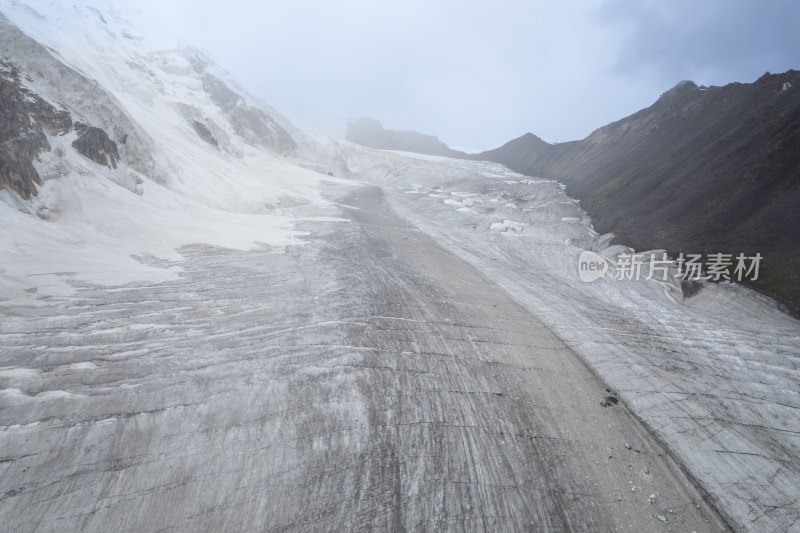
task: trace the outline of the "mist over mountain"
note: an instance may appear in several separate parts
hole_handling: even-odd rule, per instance
[[[449,147],[435,136],[422,134],[414,131],[408,131],[386,130],[378,120],[365,117],[347,123],[346,140],[373,148],[406,151],[424,154],[451,157],[467,157],[466,153],[454,150]]]

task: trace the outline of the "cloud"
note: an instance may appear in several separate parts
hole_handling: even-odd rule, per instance
[[[623,45],[616,63],[616,72],[633,78],[644,75],[658,76],[660,80],[674,82],[680,79],[694,79],[700,82],[722,84],[733,81],[750,81],[766,71],[782,71],[799,66],[797,52],[800,48],[800,4],[793,0],[773,0],[769,2],[712,0],[699,1],[675,0],[671,2],[612,0],[603,8],[601,19],[624,32]]]
[[[796,28],[800,28],[800,5],[795,0],[747,1],[719,0],[661,2],[653,0],[575,0],[571,2],[446,0],[430,1],[323,0],[267,1],[140,0],[135,4],[142,13],[143,24],[205,50],[245,86],[303,126],[341,134],[347,120],[367,114],[381,120],[387,128],[417,130],[436,135],[454,146],[470,149],[492,148],[528,131],[559,141],[583,138],[594,129],[650,105],[665,90],[684,78],[707,84],[753,81],[766,70],[776,72],[799,66],[793,53],[800,48]]]

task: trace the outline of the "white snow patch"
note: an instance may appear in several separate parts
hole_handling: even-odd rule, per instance
[[[42,373],[42,369],[36,369],[17,367],[0,367],[0,378],[28,378],[35,377]]]
[[[74,363],[69,365],[69,369],[74,370],[93,370],[98,368],[96,364],[92,362],[80,362],[78,363]]]
[[[18,400],[32,401],[41,400],[64,399],[72,399],[85,398],[85,395],[76,394],[65,391],[58,390],[52,391],[43,391],[33,396],[26,394],[17,388],[8,388],[0,390],[0,398],[4,397],[8,400]]]

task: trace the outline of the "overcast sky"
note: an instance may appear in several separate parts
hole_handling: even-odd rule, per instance
[[[453,147],[472,150],[491,149],[528,131],[553,142],[583,138],[596,128],[650,105],[661,93],[685,78],[708,85],[753,81],[762,74],[800,68],[800,2],[796,0],[615,0],[535,1],[405,0],[401,1],[337,0],[254,1],[250,0],[142,0],[137,3],[147,15],[148,24],[188,44],[197,45],[245,86],[298,124],[341,136],[347,120],[367,115],[381,120],[387,129],[410,129],[436,135]]]

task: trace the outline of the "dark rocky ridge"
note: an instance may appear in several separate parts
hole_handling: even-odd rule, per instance
[[[691,82],[681,82],[646,109],[601,128],[583,140],[552,145],[529,133],[499,148],[471,157],[499,162],[520,173],[560,180],[591,216],[599,232],[616,232],[620,241],[640,249],[664,248],[672,252],[753,254],[759,251],[764,257],[759,278],[752,286],[780,298],[795,314],[800,308],[800,115],[800,72],[791,70],[782,74],[766,74],[752,84],[733,83],[722,87],[699,87]]]
[[[37,94],[24,86],[18,66],[7,58],[0,58],[0,188],[10,188],[25,200],[37,194],[36,186],[42,184],[42,179],[33,163],[42,153],[52,150],[46,136],[66,135],[74,129],[81,135],[71,144],[75,150],[95,162],[116,169],[120,158],[117,145],[104,130],[73,119],[68,111],[56,108]]]
[[[99,128],[89,126],[79,122],[75,124],[76,130],[80,133],[80,137],[73,142],[72,146],[77,151],[86,157],[97,163],[111,168],[116,169],[120,158],[117,145],[113,140],[111,140],[105,131]]]
[[[42,152],[49,151],[50,146],[45,133],[53,135],[64,134],[72,129],[72,121],[68,112],[57,109],[36,94],[26,89],[21,83],[19,68],[7,59],[0,57],[0,188],[10,188],[26,199],[36,194],[36,185],[41,185],[41,179],[33,164]]]
[[[158,150],[153,140],[128,114],[120,102],[97,82],[81,74],[54,56],[53,52],[25,34],[0,13],[0,49],[3,55],[11,58],[25,80],[36,87],[51,102],[68,110],[73,119],[77,119],[104,130],[110,138],[116,140],[121,159],[129,167],[159,183],[166,183],[169,176],[174,170],[153,156]]]
[[[385,130],[378,120],[364,117],[348,123],[346,135],[346,140],[365,146],[380,149],[398,150],[440,156],[459,158],[468,157],[465,153],[451,149],[436,137],[422,134],[412,131],[405,131]]]

